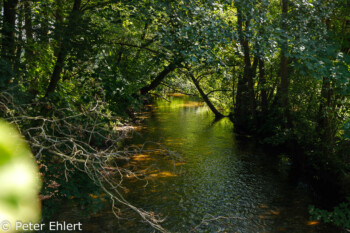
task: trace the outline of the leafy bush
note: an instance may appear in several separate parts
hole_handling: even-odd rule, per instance
[[[350,198],[348,198],[347,202],[342,203],[335,207],[334,207],[333,211],[329,211],[321,209],[316,208],[315,206],[311,206],[309,209],[310,214],[312,219],[322,221],[326,223],[332,223],[336,225],[345,229],[350,229]]]

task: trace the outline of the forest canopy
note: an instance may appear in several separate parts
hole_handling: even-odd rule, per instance
[[[153,97],[175,92],[199,96],[208,106],[218,120],[227,116],[234,124],[235,133],[242,135],[253,135],[263,144],[286,147],[297,170],[302,174],[336,184],[345,196],[350,196],[350,110],[350,5],[348,0],[226,0],[210,1],[128,0],[2,0],[0,39],[0,116],[15,125],[27,139],[37,160],[41,164],[47,184],[55,180],[64,191],[57,194],[66,197],[75,195],[73,185],[65,184],[71,179],[59,178],[53,173],[64,174],[65,169],[76,168],[68,177],[77,171],[104,176],[95,165],[97,153],[107,156],[118,154],[114,166],[129,156],[119,147],[122,135],[112,129],[135,119],[135,114]],[[147,213],[141,212],[141,216],[159,229],[157,220]],[[93,178],[95,185],[104,187],[99,179]],[[116,200],[127,203],[121,196],[115,195]],[[82,175],[75,179],[85,180],[86,176]],[[47,189],[46,195],[53,195]],[[90,161],[88,166],[82,161]]]

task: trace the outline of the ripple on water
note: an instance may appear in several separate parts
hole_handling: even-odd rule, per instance
[[[146,167],[152,164],[152,169],[144,170],[149,184],[145,186],[146,182],[135,179],[127,179],[125,184],[129,191],[126,196],[134,205],[156,213],[160,213],[167,218],[163,225],[168,229],[174,232],[235,232],[249,233],[266,232],[272,233],[277,232],[313,232],[330,233],[338,231],[327,226],[308,220],[307,204],[311,202],[307,193],[303,190],[288,184],[275,168],[275,163],[268,154],[264,153],[249,142],[237,141],[234,136],[232,124],[226,119],[213,123],[213,117],[202,103],[186,97],[176,95],[171,97],[172,102],[159,101],[153,105],[152,113],[144,121],[145,128],[141,130],[139,134],[135,134],[130,144],[141,145],[147,141],[159,142],[181,155],[182,160],[173,162],[165,157],[163,153],[154,153],[135,155],[131,160],[141,167]],[[140,221],[136,214],[121,207],[125,218],[118,221],[107,215],[88,220],[90,226],[99,224],[113,232],[118,228],[118,232],[152,232],[151,228]]]

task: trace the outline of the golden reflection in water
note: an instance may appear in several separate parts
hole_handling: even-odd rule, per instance
[[[319,221],[308,221],[307,224],[308,226],[312,226],[316,225],[320,223]]]
[[[276,210],[271,210],[270,212],[274,215],[279,215],[280,213],[280,211]]]
[[[179,138],[181,139],[168,139],[164,140],[167,142],[178,141],[183,141],[187,140],[185,139]]]
[[[130,189],[126,188],[127,187],[123,187],[124,194],[125,192],[126,194],[130,192]]]
[[[137,161],[147,161],[154,160],[154,158],[151,158],[150,155],[146,154],[140,154],[132,156],[132,160]]]
[[[146,127],[140,126],[117,126],[113,128],[113,130],[122,132],[126,132],[134,130],[134,131],[136,130],[138,131],[143,129]]]
[[[182,145],[185,143],[181,142],[166,142],[167,145]]]
[[[144,144],[133,144],[129,147],[133,148],[132,147],[140,148],[143,147]]]
[[[142,116],[138,116],[137,118],[142,119],[148,119],[150,117],[146,115],[140,115]]]
[[[179,93],[172,93],[168,94],[168,96],[173,96],[178,97],[187,96],[185,94]]]
[[[164,172],[161,172],[150,174],[150,177],[164,178],[169,177],[173,177],[177,176],[176,174],[166,171],[162,171]]]
[[[184,103],[179,106],[181,107],[199,107],[204,106],[204,103],[203,102],[191,101],[188,101],[184,102]]]
[[[184,162],[179,162],[175,163],[175,166],[181,166],[187,164]]]
[[[266,219],[274,217],[272,216],[276,216],[280,215],[280,211],[276,210],[267,210],[261,215],[259,215],[260,220],[261,219]],[[260,205],[259,207],[263,209],[265,209],[268,207],[265,205]]]
[[[101,194],[99,195],[91,194],[90,192],[89,196],[94,199],[99,199],[97,198],[103,199],[104,196],[105,198],[105,194]]]
[[[152,151],[152,154],[159,154],[157,155],[161,154],[165,154],[166,152],[166,150],[162,149],[159,149]]]
[[[163,115],[169,115],[169,113],[167,112],[156,112],[155,114],[156,116]]]
[[[129,179],[128,182],[137,182],[139,179],[140,178],[144,177],[144,174],[140,173],[142,174],[131,173],[132,174],[125,175],[127,176],[125,177]]]
[[[169,117],[158,117],[159,120],[165,120],[169,119]],[[166,130],[168,128],[159,128],[162,129]]]
[[[196,188],[201,185],[211,181],[212,168],[216,173],[219,168],[223,168],[219,178],[213,177],[214,181],[221,182],[230,179],[236,179],[231,170],[240,172],[240,162],[235,169],[236,162],[232,162],[231,157],[224,161],[221,151],[226,155],[226,151],[238,156],[242,152],[236,148],[235,141],[232,135],[232,123],[227,117],[213,124],[212,115],[204,113],[209,109],[195,102],[180,100],[173,98],[171,103],[163,101],[157,102],[158,107],[151,110],[150,117],[144,123],[147,129],[144,133],[149,141],[161,143],[167,150],[160,150],[158,145],[146,144],[143,152],[138,151],[136,156],[130,160],[129,165],[136,175],[130,176],[129,182],[138,182],[130,187],[138,187],[148,181],[147,189],[141,189],[142,195],[136,195],[142,203],[149,198],[154,198],[155,206],[172,205],[173,201],[179,201],[173,193],[182,195],[181,189],[194,191],[186,193],[188,199],[192,199],[193,195],[199,195],[193,199],[201,201],[198,205],[189,201],[183,205],[187,207],[193,204],[198,210],[193,210],[196,214],[209,209],[215,211],[216,206],[212,207],[210,202],[206,203],[205,199],[202,203],[200,192],[205,192],[205,194],[212,195],[212,191],[208,192]],[[255,224],[269,231],[271,225],[276,232],[294,232],[290,228],[291,224],[298,224],[298,230],[304,232],[313,232],[318,226],[318,222],[305,220],[306,214],[292,211],[288,208],[268,202],[275,196],[270,197],[268,191],[265,199],[265,192],[257,198],[253,197],[247,200],[254,203],[253,207],[258,209],[253,216],[262,219]],[[168,150],[174,150],[179,154],[180,158],[166,155]],[[139,144],[144,138],[133,141],[140,148],[145,145]],[[178,218],[179,212],[174,211],[170,213],[174,219]],[[188,216],[183,213],[186,221],[193,220],[192,214]],[[207,163],[212,161],[221,161],[212,166]],[[220,193],[215,190],[215,194],[227,196],[226,192]],[[181,220],[176,220],[170,224],[179,225]],[[248,208],[238,202],[237,208]],[[287,217],[287,223],[277,226]],[[225,204],[224,208],[231,208],[231,204]],[[170,188],[168,184],[174,184],[175,188]],[[176,187],[184,184],[186,181],[186,187]],[[254,183],[252,188],[259,187],[260,182],[257,187]],[[243,193],[246,186],[241,186]],[[186,162],[180,160],[183,156]],[[239,163],[242,157],[237,157]],[[210,175],[210,181],[205,175]],[[182,179],[187,176],[191,179]],[[232,209],[237,207],[234,203]],[[227,162],[228,166],[222,167]],[[289,197],[286,204],[290,203]],[[194,172],[188,172],[187,168]],[[251,193],[249,188],[247,194]],[[206,166],[197,166],[202,164]]]

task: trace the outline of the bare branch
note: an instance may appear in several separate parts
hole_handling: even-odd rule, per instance
[[[3,91],[0,95],[0,114],[8,121],[18,128],[28,141],[35,156],[39,161],[45,154],[56,155],[65,166],[66,168],[63,174],[68,181],[70,177],[67,165],[70,164],[77,170],[84,172],[89,178],[107,194],[111,201],[113,214],[119,218],[119,213],[116,203],[121,203],[136,212],[141,218],[155,229],[161,232],[168,232],[160,224],[165,220],[151,212],[145,211],[134,206],[125,199],[121,191],[125,189],[123,182],[126,177],[134,177],[138,179],[145,176],[145,174],[130,167],[120,167],[120,161],[130,161],[131,157],[136,154],[145,153],[144,144],[140,149],[126,150],[119,150],[118,142],[124,138],[128,132],[124,130],[120,131],[114,123],[118,117],[111,115],[106,115],[103,110],[107,106],[103,99],[99,99],[82,109],[80,113],[68,108],[56,109],[52,103],[46,102],[35,102],[28,104],[17,104],[11,94]],[[46,108],[50,112],[49,116],[32,116],[30,110],[27,110],[36,107],[40,109]],[[104,143],[98,146],[93,142],[98,139]],[[174,154],[169,153],[169,155],[175,158]],[[149,181],[145,180],[147,186]],[[90,121],[90,125],[85,123]]]

